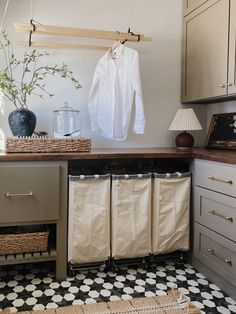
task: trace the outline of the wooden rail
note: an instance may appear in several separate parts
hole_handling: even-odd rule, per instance
[[[76,37],[89,38],[111,40],[117,40],[133,42],[145,41],[149,42],[153,40],[151,37],[144,36],[143,34],[135,34],[131,32],[119,32],[109,31],[94,29],[89,29],[68,27],[58,26],[53,26],[37,24],[26,24],[14,23],[17,32],[22,33],[27,33],[43,35],[64,36]],[[84,44],[72,43],[36,41],[32,41],[31,46],[39,47],[60,48],[69,48],[90,49],[107,50],[110,48],[105,46],[95,45],[88,45]],[[15,44],[26,46],[30,44],[26,41],[19,41]]]

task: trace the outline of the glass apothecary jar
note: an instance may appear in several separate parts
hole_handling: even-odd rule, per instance
[[[53,128],[54,138],[59,138],[76,137],[80,137],[80,111],[73,108],[69,106],[67,102],[65,102],[63,107],[53,111]]]

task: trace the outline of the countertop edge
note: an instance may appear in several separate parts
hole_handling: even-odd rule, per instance
[[[173,158],[192,159],[196,158],[220,162],[227,163],[236,164],[236,151],[228,150],[210,149],[198,148],[194,148],[188,151],[182,151],[178,150],[174,147],[151,147],[149,148],[137,148],[115,149],[93,149],[89,152],[67,153],[3,153],[5,152],[0,153],[0,161],[62,161],[90,159],[111,159],[150,158]]]

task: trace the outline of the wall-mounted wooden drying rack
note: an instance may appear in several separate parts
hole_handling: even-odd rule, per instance
[[[134,42],[145,41],[152,41],[152,37],[147,37],[142,34],[135,34],[129,30],[128,32],[118,32],[92,29],[74,28],[70,27],[54,26],[43,25],[34,23],[35,24],[24,24],[14,23],[17,32],[25,33],[29,33],[30,37],[29,41],[18,41],[15,43],[19,45],[40,47],[57,48],[70,48],[89,49],[108,50],[110,47],[101,46],[97,45],[93,45],[73,43],[53,42],[32,41],[32,34],[46,35],[63,36],[78,37],[99,39],[112,40],[117,40]]]

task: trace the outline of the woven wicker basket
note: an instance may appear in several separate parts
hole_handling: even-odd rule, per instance
[[[1,255],[10,254],[25,253],[34,252],[46,251],[48,247],[48,241],[49,231],[45,231],[47,232],[24,233],[18,234],[4,234],[0,235],[0,253]]]
[[[86,139],[80,138],[82,139],[72,138],[65,139],[53,138],[33,138],[7,138],[5,145],[5,151],[8,153],[41,153],[43,152],[47,153],[60,152],[89,152],[91,149],[91,139]]]

